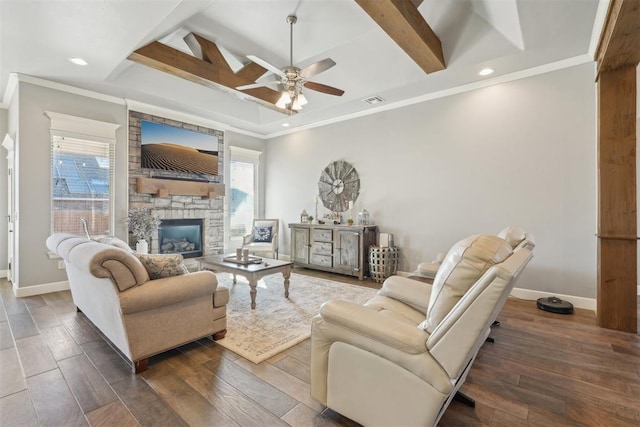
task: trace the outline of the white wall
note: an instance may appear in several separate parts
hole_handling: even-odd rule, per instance
[[[360,173],[361,191],[355,209],[367,208],[382,231],[393,233],[401,252],[400,270],[413,271],[419,262],[430,260],[465,236],[478,233],[496,233],[509,224],[520,226],[535,234],[537,242],[535,257],[516,286],[545,292],[595,298],[596,282],[596,210],[595,101],[594,66],[588,64],[377,114],[272,139],[266,143],[266,216],[281,218],[284,227],[298,220],[303,209],[313,213],[313,200],[321,170],[332,161],[342,159],[352,163]],[[290,253],[289,232],[283,234],[282,253]]]
[[[65,272],[57,269],[57,260],[48,260],[45,242],[51,231],[50,206],[51,201],[50,156],[50,121],[44,111],[51,111],[100,121],[121,124],[117,132],[115,184],[115,199],[114,203],[116,223],[115,234],[125,240],[127,235],[125,221],[127,209],[128,190],[127,173],[128,168],[127,119],[125,104],[118,104],[22,82],[19,82],[19,132],[16,141],[18,160],[19,221],[18,225],[19,239],[19,284],[19,288],[67,280]]]

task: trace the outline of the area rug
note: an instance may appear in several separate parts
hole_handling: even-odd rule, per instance
[[[285,350],[310,337],[311,318],[319,312],[321,304],[330,299],[341,299],[361,304],[374,296],[377,290],[293,273],[291,274],[288,300],[284,295],[284,280],[282,274],[276,274],[265,277],[258,282],[256,301],[256,309],[251,310],[250,303],[249,285],[243,277],[237,275],[237,284],[233,285],[231,275],[226,273],[217,273],[218,282],[230,289],[230,301],[227,307],[227,333],[224,339],[217,341],[218,344],[255,363],[259,363]]]

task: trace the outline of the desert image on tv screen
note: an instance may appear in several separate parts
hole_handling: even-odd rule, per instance
[[[195,174],[218,175],[218,140],[215,136],[163,124],[141,120],[141,168],[191,173]]]

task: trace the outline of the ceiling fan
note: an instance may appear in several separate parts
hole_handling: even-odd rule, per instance
[[[236,87],[237,90],[245,90],[265,86],[274,83],[278,83],[282,89],[282,95],[276,104],[277,107],[292,111],[300,110],[307,102],[306,98],[302,92],[302,87],[323,93],[338,96],[345,94],[343,90],[316,82],[308,81],[308,78],[327,70],[337,64],[332,59],[328,58],[318,61],[301,69],[293,65],[293,27],[297,20],[296,15],[289,15],[286,20],[290,25],[290,65],[281,69],[254,55],[246,55],[250,60],[266,69],[276,75],[278,79],[270,82],[250,84]]]

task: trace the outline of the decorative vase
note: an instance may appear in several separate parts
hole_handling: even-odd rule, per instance
[[[148,242],[144,239],[140,239],[142,240],[138,240],[136,246],[136,252],[140,254],[148,254]]]

